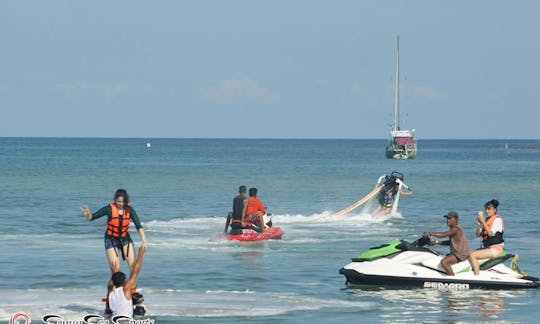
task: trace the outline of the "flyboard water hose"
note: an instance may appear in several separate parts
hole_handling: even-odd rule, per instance
[[[402,181],[403,177],[401,173],[393,171],[390,176],[386,175],[382,175],[378,180],[373,190],[365,196],[351,205],[326,217],[332,217],[341,216],[346,214],[359,207],[374,197],[382,191],[385,192],[393,189],[397,183],[398,189],[393,203],[391,212],[396,214],[399,201],[400,191],[402,187],[409,189],[409,187]],[[314,220],[318,220],[324,217],[320,217]]]
[[[377,195],[381,190],[384,186],[381,182],[385,177],[386,176],[381,176],[377,182],[377,183],[372,191],[362,198],[356,202],[349,206],[345,208],[330,215],[329,216],[329,217],[333,217],[340,216],[344,215],[359,207]]]

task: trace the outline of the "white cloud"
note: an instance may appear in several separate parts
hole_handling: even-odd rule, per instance
[[[224,80],[214,86],[199,86],[196,90],[199,96],[206,101],[218,103],[230,103],[247,100],[252,102],[265,104],[279,101],[279,96],[273,93],[269,90],[263,87],[256,81],[247,77],[242,78],[233,78]]]

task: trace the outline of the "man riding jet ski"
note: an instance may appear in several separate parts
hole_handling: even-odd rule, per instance
[[[430,243],[430,238],[422,237],[412,243],[402,240],[394,240],[380,246],[369,248],[338,271],[346,277],[346,283],[353,285],[416,287],[459,290],[482,288],[496,288],[500,289],[517,288],[536,288],[540,286],[539,278],[527,276],[516,266],[517,255],[510,254],[505,251],[495,258],[487,260],[479,260],[480,268],[480,274],[475,276],[467,259],[451,266],[455,276],[448,275],[441,265],[441,259],[445,256],[440,253],[424,246]],[[512,258],[511,267],[506,266],[503,262]]]

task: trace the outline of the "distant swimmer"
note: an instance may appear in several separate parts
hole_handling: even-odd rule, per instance
[[[123,259],[127,261],[131,272],[134,272],[135,260],[135,255],[134,244],[128,231],[131,220],[133,222],[141,238],[141,245],[146,250],[147,243],[145,233],[135,210],[130,205],[129,195],[125,189],[118,189],[114,196],[114,201],[103,207],[93,214],[85,204],[81,208],[86,219],[91,221],[107,215],[106,230],[104,238],[104,243],[111,273],[119,272],[121,269],[119,257],[121,253]],[[110,314],[110,311],[107,304],[105,312]],[[110,288],[110,281],[108,284],[108,292]]]

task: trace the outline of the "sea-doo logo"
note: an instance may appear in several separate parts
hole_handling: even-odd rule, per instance
[[[423,288],[433,288],[441,290],[469,290],[469,284],[465,283],[453,283],[433,282],[424,282]]]

